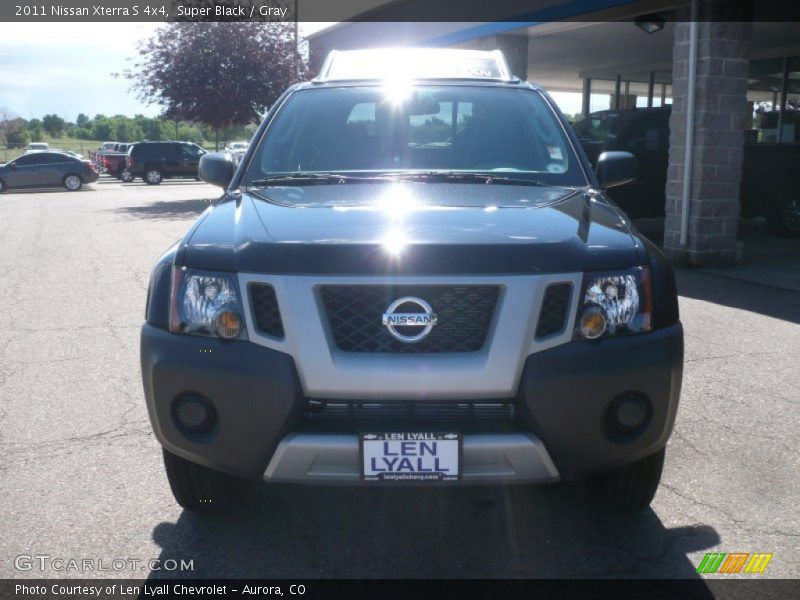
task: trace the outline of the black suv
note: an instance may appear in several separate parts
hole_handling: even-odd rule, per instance
[[[198,166],[201,157],[206,154],[205,150],[196,144],[189,142],[167,141],[146,141],[133,144],[128,151],[126,167],[131,176],[142,178],[145,183],[152,185],[160,184],[164,178],[198,178]]]
[[[669,123],[672,107],[597,111],[575,124],[574,129],[592,165],[603,152],[620,150],[632,152],[637,159],[637,174],[634,181],[614,189],[609,195],[642,228],[647,219],[663,219],[665,212],[665,194],[670,136]],[[800,161],[800,143],[756,143],[745,139],[740,196],[740,217],[754,218],[764,214],[768,228],[775,233],[792,236],[800,236],[800,171],[795,167]],[[757,134],[756,130],[750,130],[749,134]]]
[[[515,484],[587,479],[597,488],[593,497],[621,510],[647,507],[659,484],[667,442],[675,420],[682,380],[683,338],[673,271],[656,247],[636,231],[602,190],[631,180],[636,162],[628,152],[611,152],[599,157],[594,174],[576,138],[550,97],[539,87],[513,78],[499,52],[425,49],[333,53],[317,80],[292,87],[274,104],[238,168],[229,153],[209,154],[200,163],[200,177],[227,191],[154,266],[141,340],[141,369],[148,410],[175,497],[182,506],[197,511],[224,509],[243,497],[255,481],[371,485]],[[388,64],[398,66],[389,73],[371,72]]]

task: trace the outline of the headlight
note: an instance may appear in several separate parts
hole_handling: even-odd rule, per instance
[[[639,267],[631,270],[615,273],[587,273],[583,280],[582,300],[577,319],[574,335],[574,339],[594,339],[626,333],[635,333],[651,331],[652,325],[652,293],[648,267]]]
[[[242,305],[235,276],[224,273],[198,271],[181,267],[173,267],[172,279],[170,319],[170,332],[212,337],[217,336],[224,339],[246,339]]]

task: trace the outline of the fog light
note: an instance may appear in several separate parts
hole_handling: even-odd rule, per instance
[[[241,332],[241,320],[238,314],[232,311],[223,311],[216,317],[215,324],[216,331],[219,336],[225,339],[233,339],[239,336]]]
[[[649,421],[652,410],[652,406],[649,399],[646,395],[636,392],[625,394],[614,399],[609,406],[608,415],[611,426],[617,431],[625,433],[635,431],[641,428]]]
[[[210,400],[198,394],[185,394],[176,398],[173,403],[173,418],[180,427],[193,432],[202,433],[210,431],[216,420],[216,412]]]
[[[607,326],[607,320],[605,315],[601,308],[597,307],[590,307],[585,309],[581,317],[580,326],[581,334],[587,339],[597,339],[605,333]]]

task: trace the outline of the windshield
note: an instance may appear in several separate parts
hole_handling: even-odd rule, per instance
[[[558,121],[540,94],[530,89],[456,85],[446,86],[421,85],[397,90],[375,86],[310,89],[294,92],[276,115],[249,166],[243,181],[244,185],[269,185],[269,179],[281,180],[281,185],[301,185],[321,181],[320,174],[347,176],[351,178],[328,178],[333,183],[358,181],[357,177],[429,177],[443,174],[490,174],[483,182],[512,178],[517,181],[557,186],[580,186],[586,183],[578,162]],[[446,181],[473,181],[462,176]],[[295,177],[289,184],[287,176]]]

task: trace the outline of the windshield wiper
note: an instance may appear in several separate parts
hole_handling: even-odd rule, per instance
[[[569,187],[567,186],[555,186],[536,180],[531,179],[510,177],[506,175],[491,173],[472,172],[440,171],[431,171],[427,172],[412,172],[387,175],[388,178],[401,180],[445,182],[480,183],[489,184],[500,184],[545,187]]]
[[[339,184],[370,181],[375,178],[359,177],[330,173],[307,173],[300,172],[296,173],[271,176],[255,180],[245,185],[258,187],[262,186],[285,185],[312,185]]]
[[[301,172],[270,176],[252,181],[245,185],[256,187],[283,185],[324,185],[354,183],[381,183],[397,181],[421,181],[467,183],[497,184],[544,187],[563,187],[567,188],[575,186],[560,186],[548,184],[538,180],[523,178],[517,178],[497,173],[468,172],[454,171],[413,171],[409,172],[395,172],[369,176],[356,176],[332,173]]]

